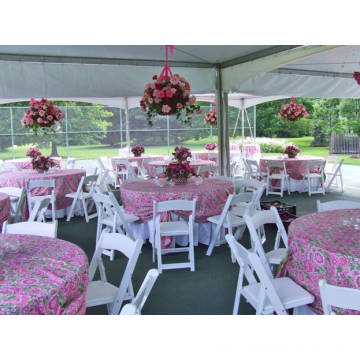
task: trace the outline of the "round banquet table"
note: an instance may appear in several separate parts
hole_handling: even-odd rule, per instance
[[[147,170],[150,177],[155,177],[155,168],[164,168],[170,163],[175,161],[165,160],[159,160],[157,161],[153,161],[148,163],[144,165],[146,170]],[[207,160],[192,160],[190,161],[190,165],[197,173],[199,166],[216,166],[216,162],[215,161]]]
[[[66,241],[54,238],[26,235],[6,235],[0,234],[0,314],[80,314],[84,314],[86,309],[85,298],[88,282],[88,262],[86,254],[77,246]]]
[[[47,172],[41,174],[34,170],[10,171],[2,172],[0,175],[0,187],[14,187],[23,188],[30,179],[33,180],[55,179],[56,208],[58,217],[64,217],[64,210],[71,205],[73,199],[66,198],[65,195],[74,192],[76,192],[82,176],[86,176],[86,171],[83,169],[51,169]],[[31,190],[31,194],[35,196],[38,195],[48,195],[50,190],[46,188],[35,188]],[[25,208],[25,217],[27,214],[27,205]]]
[[[217,215],[221,213],[226,202],[228,195],[233,193],[233,182],[228,180],[208,178],[204,178],[202,184],[196,186],[195,181],[192,177],[186,185],[171,185],[163,179],[165,186],[161,188],[153,179],[145,180],[138,180],[126,181],[120,189],[122,201],[125,211],[139,217],[140,219],[137,224],[131,225],[135,236],[144,239],[148,239],[152,229],[153,205],[153,201],[162,201],[180,199],[191,200],[197,198],[194,231],[194,243],[200,242],[208,246],[211,235],[212,228],[211,224],[206,222],[207,217]],[[176,242],[182,245],[188,240],[178,238]]]
[[[28,158],[24,158],[20,159],[16,159],[10,160],[5,161],[5,167],[6,169],[6,164],[14,164],[18,170],[27,169],[32,169],[32,164],[30,159]],[[53,159],[59,166],[61,162],[61,161],[57,159]]]
[[[122,156],[112,157],[111,160],[111,162],[114,170],[115,168],[115,164],[116,160],[125,160],[130,162],[131,163],[135,163],[133,162],[137,163],[132,165],[137,168],[137,165],[143,166],[143,162],[145,159],[162,160],[165,158],[163,157],[165,156],[161,155],[143,154],[142,156],[136,157],[132,155],[126,156]]]
[[[320,213],[310,214],[301,217],[293,221],[289,227],[289,257],[284,265],[280,274],[288,276],[315,296],[315,303],[308,305],[317,313],[322,313],[321,299],[319,293],[318,283],[320,279],[324,279],[330,284],[343,287],[348,287],[360,289],[360,210],[334,210]],[[336,311],[335,312],[347,314],[352,313],[360,314],[358,312],[342,310]],[[355,221],[359,218],[359,224]]]
[[[248,144],[243,144],[242,149],[244,157],[248,159],[258,160],[260,158],[261,154],[260,145],[256,143],[252,143]]]
[[[0,229],[2,228],[2,224],[10,218],[11,210],[11,206],[10,197],[6,194],[0,192]]]
[[[284,161],[285,163],[286,171],[290,178],[290,191],[308,191],[304,187],[302,180],[307,166],[310,161],[320,161],[325,159],[321,157],[316,157],[308,155],[299,155],[295,158],[289,158],[286,156],[269,156],[260,158],[260,171],[266,174],[266,162],[277,161]],[[315,167],[310,169],[311,172],[315,173],[319,171],[319,169]],[[285,184],[285,190],[287,190],[286,183]]]

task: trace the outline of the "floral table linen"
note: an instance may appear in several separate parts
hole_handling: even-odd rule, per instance
[[[30,179],[34,180],[55,179],[56,210],[63,209],[71,205],[72,199],[66,198],[65,195],[74,192],[76,192],[82,176],[86,176],[86,171],[83,169],[51,169],[45,173],[39,173],[34,170],[12,171],[5,172],[0,174],[0,187],[13,187],[24,188]],[[49,194],[49,189],[45,188],[35,188],[30,192],[34,195],[44,195]]]
[[[0,192],[0,231],[2,227],[2,224],[10,218],[11,210],[11,206],[10,197],[6,194],[4,194]]]
[[[256,143],[253,143],[249,144],[243,144],[242,148],[243,154],[244,157],[248,159],[255,159],[261,155],[260,145]]]
[[[165,156],[159,155],[143,154],[142,156],[136,157],[132,155],[126,156],[122,156],[112,157],[111,160],[111,162],[114,170],[115,168],[115,164],[116,160],[125,160],[131,162],[136,162],[136,168],[138,164],[139,165],[143,166],[143,161],[146,159],[161,160],[163,160]]]
[[[320,279],[325,279],[328,283],[338,286],[356,288],[360,289],[360,210],[336,210],[319,213],[311,214],[301,217],[293,221],[289,228],[289,257],[284,265],[280,274],[288,276],[315,296],[315,302],[309,306],[317,313],[322,313],[321,299],[319,294],[318,283]],[[334,311],[344,314],[354,313],[359,314],[356,312],[337,309]]]
[[[84,252],[77,246],[66,241],[54,238],[26,235],[6,235],[0,234],[0,314],[6,314],[10,315],[17,314],[84,314],[86,309],[85,298],[88,282],[88,260]]]
[[[122,202],[124,207],[127,212],[139,217],[141,222],[152,219],[153,213],[153,201],[180,200],[178,199],[188,200],[197,199],[195,220],[198,222],[206,222],[206,218],[210,216],[217,215],[221,213],[229,194],[233,193],[233,182],[228,180],[220,179],[204,178],[202,184],[197,185],[192,177],[186,185],[175,185],[171,186],[167,181],[164,187],[161,187],[152,180],[140,180],[126,181],[120,189]]]

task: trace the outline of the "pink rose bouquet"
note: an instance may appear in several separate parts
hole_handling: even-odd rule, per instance
[[[213,142],[209,142],[211,143],[207,143],[205,146],[205,149],[211,151],[216,149],[217,145],[217,144]]]
[[[291,101],[287,104],[282,105],[279,112],[278,116],[289,120],[290,121],[296,121],[300,119],[309,115],[304,105],[297,103],[296,99],[291,97]]]
[[[217,126],[217,119],[216,112],[216,108],[214,107],[213,109],[206,114],[204,118],[204,122],[207,123],[212,126]]]
[[[185,147],[176,147],[174,150],[174,152],[172,154],[177,161],[179,162],[183,162],[187,161],[187,159],[192,157],[192,155],[189,149]]]
[[[189,164],[189,162],[184,161],[186,162],[175,162],[168,164],[166,168],[165,173],[166,176],[169,181],[171,180],[175,181],[178,179],[182,179],[186,180],[187,179],[193,175],[196,175],[195,171]]]
[[[31,98],[30,103],[30,107],[25,112],[23,119],[21,120],[21,124],[25,127],[31,129],[35,134],[40,135],[45,134],[56,131],[56,126],[60,120],[64,118],[64,115],[62,111],[50,101],[44,98],[38,101]]]
[[[201,111],[200,106],[196,105],[196,96],[190,96],[190,84],[185,78],[181,77],[177,74],[158,78],[156,74],[153,77],[154,82],[147,84],[145,88],[144,93],[140,102],[140,106],[142,111],[147,113],[148,122],[151,127],[152,123],[151,118],[156,114],[163,115],[176,115],[176,118],[179,119],[186,124],[191,124],[191,116],[194,112],[200,115]]]
[[[58,165],[54,160],[49,157],[46,157],[42,155],[36,158],[32,158],[32,161],[31,159],[33,169],[38,171],[39,172],[43,172],[47,171],[51,168],[53,167],[57,167]]]
[[[137,144],[131,148],[131,152],[137,157],[142,155],[145,151],[145,149],[142,145],[138,144]]]
[[[30,147],[27,152],[26,155],[27,156],[31,158],[36,158],[42,155],[39,149],[38,149],[34,147]]]
[[[287,154],[289,158],[294,158],[302,151],[299,148],[294,145],[289,145],[285,148],[284,153],[285,154]]]

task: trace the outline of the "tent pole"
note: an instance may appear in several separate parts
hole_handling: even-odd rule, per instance
[[[120,133],[120,148],[122,148],[123,137],[122,132],[122,109],[120,105],[119,112],[119,117]]]
[[[255,140],[256,138],[256,114],[257,116],[256,111],[256,105],[254,105],[254,109],[253,118],[254,122],[253,120],[253,134]]]
[[[242,120],[242,147],[243,149],[244,141],[244,114],[245,116],[244,111],[244,101],[242,100],[241,114]]]
[[[128,102],[128,98],[126,97],[124,98],[125,102],[125,114],[126,132],[126,143],[129,150],[128,150],[130,153],[130,137],[129,120],[129,115]]]
[[[228,116],[228,93],[223,92],[222,85],[222,72],[220,68],[216,68],[216,105],[218,133],[219,152],[219,169],[221,175],[229,176],[230,172],[229,151],[229,139]]]

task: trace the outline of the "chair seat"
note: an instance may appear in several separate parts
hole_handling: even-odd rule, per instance
[[[322,178],[322,175],[317,173],[311,173],[309,174],[305,174],[304,177],[307,178]]]
[[[38,201],[42,201],[44,199],[51,199],[51,195],[40,195],[42,196],[38,195],[40,196],[31,196],[31,202],[33,203]]]
[[[232,207],[231,206],[230,213],[235,215],[238,216],[244,216],[246,209],[248,205],[248,203],[244,202],[243,203],[239,203],[236,205]]]
[[[246,224],[245,223],[245,222],[243,219],[243,218],[236,216],[231,213],[229,213],[230,217],[230,221],[231,227],[235,227]],[[215,215],[217,216],[208,217],[207,220],[208,221],[215,224],[219,224],[220,216],[222,215]],[[226,219],[223,225],[226,229],[228,226],[227,221]]]
[[[280,248],[268,252],[266,253],[266,257],[268,260],[270,264],[280,264],[282,261],[287,255],[288,254],[288,250],[285,248]]]
[[[160,234],[163,236],[189,235],[189,227],[187,222],[181,221],[174,221],[172,222],[161,222],[160,225]]]
[[[284,174],[271,174],[269,177],[269,179],[282,179],[286,178],[286,175]]]
[[[87,291],[86,296],[86,307],[90,307],[104,304],[108,304],[114,302],[116,296],[119,289],[115,286],[107,282],[104,282],[100,280],[98,281],[93,281],[89,282]]]
[[[78,199],[82,200],[80,199],[84,198],[82,199],[87,199],[92,197],[90,193],[84,192],[83,193],[79,195]],[[76,193],[71,193],[64,195],[68,198],[72,198],[72,199],[76,198]]]
[[[273,285],[285,309],[289,309],[300,306],[309,304],[314,301],[314,297],[308,292],[289,278],[285,277],[281,278],[277,278],[272,280]],[[243,288],[243,293],[246,298],[251,304],[255,309],[259,301],[259,295],[261,287],[260,282],[255,284],[248,285]],[[266,296],[263,313],[266,314],[270,314],[274,312],[274,310],[268,298]]]
[[[125,213],[124,212],[124,217],[126,222],[131,223],[136,221],[139,220],[139,217],[136,216],[131,214]],[[113,224],[113,217],[111,216],[106,216],[101,219],[101,223],[105,225],[112,226]],[[118,224],[120,222],[117,222],[117,226]]]

